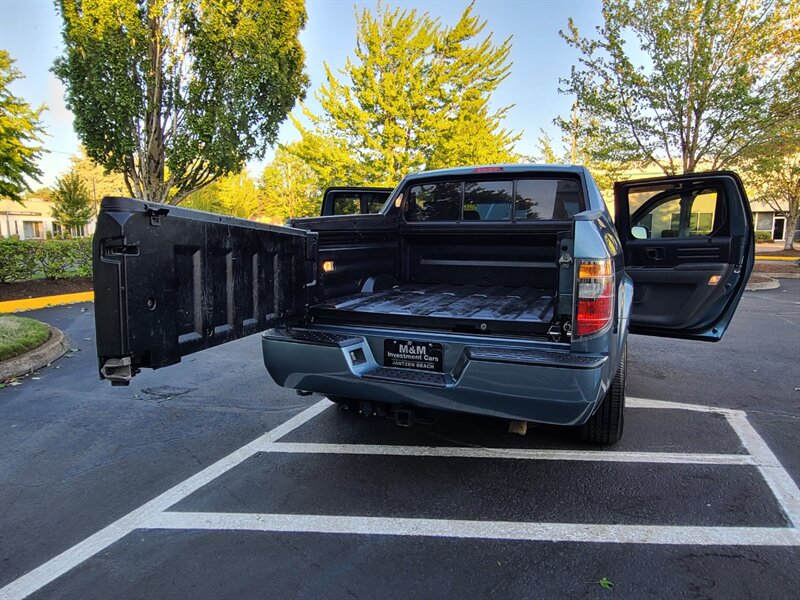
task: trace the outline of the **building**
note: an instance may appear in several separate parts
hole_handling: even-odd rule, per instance
[[[20,239],[44,239],[48,237],[60,237],[64,232],[62,227],[52,215],[52,201],[40,198],[29,198],[20,203],[7,199],[0,199],[0,237],[6,237],[16,236]],[[73,237],[84,237],[94,234],[95,221],[93,217],[86,226],[77,228],[68,233]]]
[[[773,241],[778,242],[782,242],[786,240],[787,231],[786,218],[782,215],[776,212],[774,208],[765,203],[756,201],[751,201],[751,209],[753,213],[755,228],[756,232],[768,232],[771,236]],[[800,241],[800,222],[798,222],[797,229],[794,233],[794,241]],[[785,208],[783,205],[779,208]]]

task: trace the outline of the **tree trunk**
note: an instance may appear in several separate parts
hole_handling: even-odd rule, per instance
[[[786,216],[784,236],[784,250],[794,249],[794,239],[797,228],[798,222],[800,219],[800,212],[796,212],[793,216],[788,214]]]

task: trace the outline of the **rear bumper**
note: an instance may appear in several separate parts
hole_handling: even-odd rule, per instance
[[[515,341],[499,341],[452,335],[424,334],[424,340],[442,342],[445,354],[444,373],[382,367],[383,340],[394,335],[373,331],[351,335],[345,331],[310,329],[275,329],[264,332],[262,342],[264,362],[272,378],[281,386],[320,393],[405,406],[457,411],[497,417],[563,425],[577,425],[586,421],[604,395],[613,374],[606,355],[574,354],[562,349]],[[423,337],[415,334],[411,339]]]

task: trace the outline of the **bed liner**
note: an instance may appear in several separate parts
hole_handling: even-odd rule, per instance
[[[344,312],[353,317],[389,315],[401,317],[408,317],[524,323],[535,324],[550,323],[554,318],[555,290],[541,288],[442,284],[401,284],[387,290],[372,292],[364,292],[330,299],[315,307],[314,312],[321,315],[335,313],[341,316]]]

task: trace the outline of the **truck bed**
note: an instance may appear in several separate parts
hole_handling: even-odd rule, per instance
[[[326,316],[358,322],[376,322],[383,317],[390,317],[463,321],[498,322],[511,322],[523,324],[546,324],[552,321],[554,313],[555,294],[553,290],[540,288],[443,284],[402,284],[385,291],[365,292],[330,299],[314,308],[314,313],[319,316]]]

